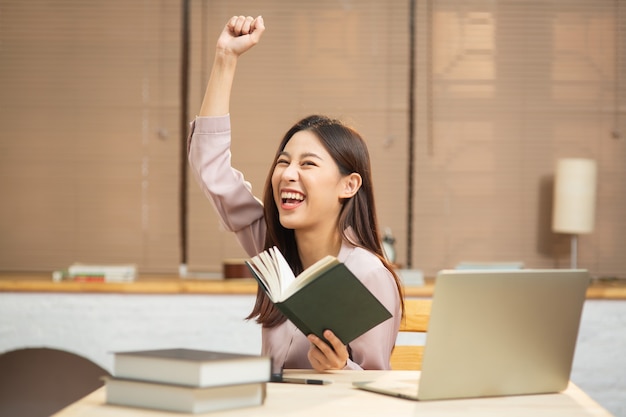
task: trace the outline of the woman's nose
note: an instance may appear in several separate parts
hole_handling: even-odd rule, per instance
[[[290,164],[286,167],[285,168],[282,175],[283,179],[289,181],[293,181],[297,180],[298,175],[298,171],[296,166],[292,163],[293,164]]]

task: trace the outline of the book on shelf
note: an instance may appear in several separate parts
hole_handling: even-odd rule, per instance
[[[117,378],[138,380],[205,388],[214,386],[266,382],[270,380],[271,372],[271,357],[235,353],[199,350],[177,348],[175,349],[143,350],[139,351],[114,352],[113,375]]]
[[[328,256],[320,260],[295,277],[289,265],[278,248],[273,247],[246,261],[249,268],[261,287],[279,310],[306,335],[313,333],[323,339],[323,330],[330,329],[345,345],[377,325],[393,316],[351,271],[335,257]]]
[[[105,377],[106,404],[154,409],[185,413],[201,413],[262,405],[266,396],[266,383],[264,382],[206,387],[204,388],[131,380],[112,377]]]
[[[132,282],[136,279],[137,273],[137,269],[136,265],[129,264],[119,265],[104,265],[92,264],[74,263],[68,267],[66,271],[54,271],[52,276],[54,281],[59,281],[66,280],[82,282]]]

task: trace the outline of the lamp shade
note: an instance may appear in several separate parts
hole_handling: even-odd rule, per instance
[[[553,232],[576,234],[592,233],[594,227],[597,173],[597,166],[595,161],[590,159],[571,158],[569,159],[560,159],[557,163],[555,179],[552,226]]]

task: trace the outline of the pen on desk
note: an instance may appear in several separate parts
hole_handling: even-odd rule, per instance
[[[332,383],[329,381],[316,379],[296,378],[287,377],[283,377],[281,382],[290,383],[300,384],[315,385],[324,385]]]
[[[282,376],[279,378],[273,377],[272,382],[292,383],[296,384],[315,385],[326,385],[331,383],[331,381],[316,379],[300,378],[286,377]]]

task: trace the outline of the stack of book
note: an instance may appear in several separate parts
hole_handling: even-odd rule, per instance
[[[52,277],[55,282],[66,280],[85,282],[132,282],[136,279],[137,273],[137,266],[132,264],[124,265],[105,265],[89,264],[73,263],[67,270],[61,271],[54,271]]]
[[[185,349],[165,349],[114,353],[114,376],[105,378],[107,404],[146,408],[186,413],[199,413],[262,405],[266,395],[266,384],[271,378],[271,361],[269,357],[220,352]]]

